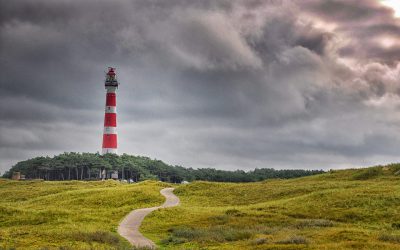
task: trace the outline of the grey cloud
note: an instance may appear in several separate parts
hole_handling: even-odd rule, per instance
[[[316,16],[325,22],[329,22],[335,24],[335,31],[336,35],[347,41],[345,46],[341,47],[339,50],[340,55],[344,57],[355,58],[365,61],[376,62],[380,62],[386,64],[396,65],[399,57],[399,50],[398,45],[400,32],[398,19],[394,18],[394,11],[388,7],[384,6],[377,1],[369,0],[363,2],[352,0],[348,1],[342,0],[318,1],[310,0],[305,3],[303,10],[311,15]],[[389,39],[393,40],[391,44],[386,45],[382,42]]]
[[[0,12],[0,66],[7,77],[0,79],[0,166],[3,171],[16,161],[37,155],[49,155],[65,151],[98,151],[100,147],[104,99],[103,74],[107,66],[116,66],[121,85],[118,95],[120,151],[133,154],[142,154],[189,167],[243,168],[266,167],[291,168],[325,168],[372,164],[382,159],[397,160],[396,149],[400,144],[395,115],[398,111],[399,98],[397,58],[397,46],[384,47],[374,41],[372,35],[389,36],[397,42],[399,25],[390,10],[372,1],[309,1],[300,3],[295,1],[99,1],[95,4],[91,1],[43,1],[4,2]],[[326,27],[317,22],[333,24],[335,28]]]

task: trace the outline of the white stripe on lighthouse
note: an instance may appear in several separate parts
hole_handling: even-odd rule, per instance
[[[103,134],[117,134],[117,130],[116,127],[104,127],[104,131]]]
[[[105,113],[116,113],[116,106],[106,106],[105,109]]]
[[[117,88],[115,87],[108,86],[106,87],[107,93],[115,93]]]
[[[117,154],[117,149],[115,148],[103,148],[102,150],[102,154],[113,153],[113,154]]]

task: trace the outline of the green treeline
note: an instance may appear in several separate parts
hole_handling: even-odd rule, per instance
[[[232,171],[218,170],[211,168],[195,169],[169,165],[161,161],[141,156],[135,156],[124,154],[119,156],[114,154],[101,155],[97,153],[65,153],[52,157],[37,157],[24,161],[19,162],[2,176],[6,178],[11,178],[13,172],[20,172],[27,179],[66,180],[91,180],[100,179],[105,176],[105,178],[111,178],[113,172],[115,177],[117,173],[119,179],[130,179],[137,181],[152,179],[175,183],[179,183],[183,181],[192,181],[196,180],[226,182],[248,182],[261,181],[266,179],[279,178],[286,179],[323,173],[323,170],[277,170],[270,168],[257,169],[247,172],[240,170]]]

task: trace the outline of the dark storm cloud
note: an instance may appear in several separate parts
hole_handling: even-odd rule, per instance
[[[329,0],[325,1],[311,0],[307,0],[300,6],[305,6],[305,10],[311,13],[332,21],[337,22],[347,23],[351,25],[353,21],[354,22],[359,22],[361,21],[372,22],[383,19],[386,20],[390,19],[394,12],[393,10],[380,4],[378,1],[372,0],[365,0],[361,3],[356,0]]]
[[[287,0],[235,1],[79,1],[26,1],[5,1],[0,8],[0,66],[5,76],[0,79],[0,144],[1,166],[3,170],[16,161],[37,155],[49,155],[65,151],[98,151],[101,139],[104,98],[103,75],[107,66],[116,66],[121,85],[118,97],[120,144],[120,151],[135,154],[142,154],[189,167],[246,168],[263,167],[324,168],[354,166],[398,159],[395,148],[400,146],[399,121],[396,117],[400,106],[399,89],[398,44],[400,26],[391,9],[381,6],[377,1],[291,1]]]
[[[305,3],[304,10],[309,14],[317,17],[326,22],[329,22],[336,25],[335,31],[341,35],[347,41],[339,51],[341,56],[361,59],[367,61],[376,62],[380,62],[388,64],[396,64],[400,55],[398,44],[400,37],[399,20],[394,17],[394,10],[388,7],[382,5],[379,1],[371,0],[367,0],[362,2],[354,0],[340,0],[318,1],[310,0]],[[388,44],[383,44],[389,40],[393,40]]]

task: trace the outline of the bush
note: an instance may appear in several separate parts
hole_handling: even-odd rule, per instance
[[[161,240],[161,244],[165,245],[170,244],[181,244],[186,242],[186,240],[182,238],[179,238],[171,236],[165,239]]]
[[[109,232],[101,231],[97,231],[93,232],[88,232],[90,233],[82,232],[73,233],[72,238],[75,240],[89,243],[94,242],[109,244],[118,244],[120,240],[117,236]]]
[[[382,241],[396,243],[400,243],[400,235],[394,235],[385,233],[383,234],[382,234],[377,238]]]
[[[387,165],[387,166],[392,174],[397,175],[399,175],[400,173],[400,164],[396,163],[397,164],[391,164]]]
[[[385,233],[386,234],[381,234],[378,238],[379,240],[389,242],[396,243],[400,243],[400,235],[387,234]]]
[[[222,229],[222,227],[220,233],[222,233],[223,237],[226,241],[236,241],[240,240],[249,239],[252,235],[252,233],[251,232],[247,230],[235,229],[232,228],[228,229]]]
[[[252,241],[253,246],[254,245],[261,245],[267,243],[268,243],[268,239],[264,238],[258,238]]]
[[[368,168],[357,171],[353,176],[353,179],[356,180],[366,180],[377,177],[378,176],[383,174],[383,172],[382,167],[370,167],[372,168]]]
[[[180,241],[184,240],[185,241],[193,241],[193,240],[202,242],[217,241],[215,242],[237,241],[251,238],[253,234],[252,230],[234,228],[228,227],[216,226],[218,227],[205,228],[201,228],[181,227],[172,229],[172,236],[164,241],[163,244],[172,243],[176,243],[176,240]]]
[[[241,213],[239,210],[235,209],[229,209],[225,211],[226,216],[227,215],[234,216],[240,215]]]
[[[308,242],[306,238],[302,236],[292,235],[294,236],[291,236],[283,240],[276,242],[279,244],[308,244]]]
[[[221,215],[210,217],[210,219],[212,222],[212,224],[220,225],[227,224],[229,222],[230,216],[231,215],[223,214],[225,215]]]
[[[301,228],[321,227],[330,227],[334,226],[334,223],[332,221],[323,219],[307,219],[309,220],[304,220],[300,222],[295,226],[300,229]]]
[[[180,227],[172,230],[173,234],[174,237],[190,239],[195,239],[203,237],[203,236],[205,233],[206,232],[200,229],[196,229],[188,227]]]

